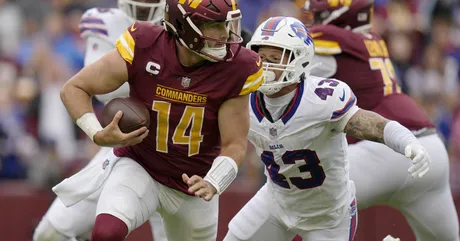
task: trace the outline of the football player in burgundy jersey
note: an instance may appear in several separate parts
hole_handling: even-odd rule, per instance
[[[256,53],[241,47],[240,26],[241,13],[234,0],[203,1],[166,0],[164,28],[143,22],[138,22],[129,27],[117,40],[116,49],[110,51],[99,60],[83,69],[66,83],[61,92],[62,99],[70,115],[95,143],[102,146],[115,146],[114,151],[107,154],[105,162],[101,165],[90,166],[59,184],[53,189],[66,206],[70,206],[100,191],[91,241],[121,241],[131,231],[143,224],[157,210],[163,217],[168,240],[175,241],[215,240],[217,235],[218,199],[215,195],[223,192],[235,178],[240,165],[245,155],[249,125],[248,94],[256,90],[263,82],[263,72],[260,59]],[[94,115],[90,103],[90,96],[111,92],[127,81],[130,86],[130,96],[143,102],[150,111],[150,127],[136,130],[130,133],[121,133],[117,124],[123,113],[117,113],[112,123],[103,129]]]
[[[118,0],[118,8],[92,8],[88,10],[83,14],[79,25],[81,38],[85,40],[86,49],[85,54],[85,66],[94,62],[100,58],[110,50],[115,48],[116,41],[123,32],[136,21],[147,21],[160,26],[164,11],[165,0]],[[97,204],[97,198],[88,198],[70,207],[66,207],[57,197],[52,203],[36,228],[33,237],[33,241],[67,241],[72,240],[85,241],[89,240],[94,221]],[[155,241],[166,241],[166,236],[163,227],[160,214],[156,213],[150,220],[150,223]],[[94,96],[103,103],[107,103],[114,98],[129,96],[129,83],[125,83],[116,90],[106,94]],[[89,161],[88,165],[92,165],[95,163],[103,163],[105,160],[105,154],[113,149],[112,147],[101,147],[94,157]]]
[[[372,1],[364,0],[342,1],[310,0],[305,2],[305,10],[313,13],[315,25],[310,29],[315,43],[315,61],[322,62],[321,66],[312,71],[312,75],[339,79],[348,84],[357,97],[360,108],[373,111],[389,119],[395,120],[412,131],[429,153],[432,161],[431,170],[423,179],[415,180],[403,170],[410,165],[401,157],[385,146],[349,137],[350,176],[356,185],[358,208],[365,208],[375,205],[389,205],[400,211],[406,218],[419,241],[441,240],[446,241],[459,241],[458,218],[453,201],[449,183],[449,162],[446,149],[438,135],[434,126],[428,119],[421,108],[408,96],[401,92],[385,42],[379,35],[370,31],[373,9]]]

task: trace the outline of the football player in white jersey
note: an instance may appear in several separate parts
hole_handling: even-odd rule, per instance
[[[360,109],[356,104],[356,98],[347,84],[335,79],[328,79],[310,76],[310,71],[317,65],[311,64],[314,53],[313,41],[307,29],[299,20],[289,17],[274,17],[268,19],[259,26],[247,47],[258,52],[263,62],[265,82],[250,98],[250,129],[248,137],[255,147],[266,167],[267,182],[229,223],[229,231],[223,241],[238,241],[242,240],[261,241],[292,240],[297,234],[305,241],[336,241],[353,240],[357,222],[357,215],[354,184],[349,178],[346,133],[358,138],[383,143],[395,151],[412,159],[412,166],[407,170],[413,177],[422,178],[429,170],[430,159],[426,151],[411,132],[397,122],[388,120],[373,112]]]
[[[86,66],[96,61],[110,50],[114,49],[116,41],[125,30],[136,21],[148,21],[154,24],[161,24],[164,13],[165,0],[118,0],[118,8],[93,8],[88,10],[84,13],[80,22],[80,33],[82,38],[86,40],[85,65]],[[96,212],[97,199],[88,198],[83,201],[67,209],[60,200],[56,199],[54,201],[35,230],[33,238],[34,241],[62,241],[89,240],[92,228],[94,224]],[[150,221],[155,241],[161,241],[166,240],[166,237],[160,215],[156,214]],[[118,97],[124,97],[129,96],[129,86],[127,82],[114,92],[103,95],[95,96],[100,102],[107,103],[112,99]],[[88,165],[99,164],[103,162],[105,154],[112,149],[103,146],[93,158]],[[98,197],[97,193],[93,196]]]

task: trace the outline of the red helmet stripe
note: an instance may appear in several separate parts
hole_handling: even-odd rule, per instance
[[[262,36],[273,36],[274,34],[274,29],[275,31],[278,25],[284,18],[285,17],[275,17],[273,18],[272,18],[268,21],[267,21],[262,30]]]

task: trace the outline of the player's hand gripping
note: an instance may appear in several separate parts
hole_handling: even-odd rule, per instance
[[[415,177],[422,178],[429,170],[430,163],[431,161],[429,156],[425,148],[421,145],[417,143],[414,143],[407,145],[405,149],[405,155],[406,157],[411,159],[412,161],[412,165],[408,170],[409,173],[415,178]]]
[[[201,177],[196,175],[191,176],[193,177],[188,177],[188,175],[184,173],[182,176],[183,181],[189,186],[188,192],[202,198],[206,201],[210,201],[217,192],[216,188]]]
[[[115,115],[111,123],[106,126],[102,131],[97,132],[94,136],[94,142],[100,146],[117,147],[128,146],[135,145],[139,143],[148,136],[149,131],[146,127],[142,127],[136,130],[129,133],[123,133],[120,129],[118,125],[120,120],[123,115],[122,111],[118,111]]]

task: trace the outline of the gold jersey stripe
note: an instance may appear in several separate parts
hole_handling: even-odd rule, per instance
[[[132,36],[127,29],[123,34],[123,35],[118,38],[116,42],[116,47],[121,56],[122,56],[124,60],[131,64],[134,58],[135,41],[134,40]]]
[[[263,74],[263,69],[261,68],[260,67],[259,71],[251,75],[247,78],[243,87],[239,95],[246,95],[257,90],[264,81]]]
[[[321,32],[313,32],[315,33],[311,33],[311,35],[313,39],[319,37],[323,35],[323,33]]]
[[[315,53],[319,54],[330,55],[338,54],[342,52],[342,51],[338,42],[334,41],[326,40],[314,40],[315,49]]]

